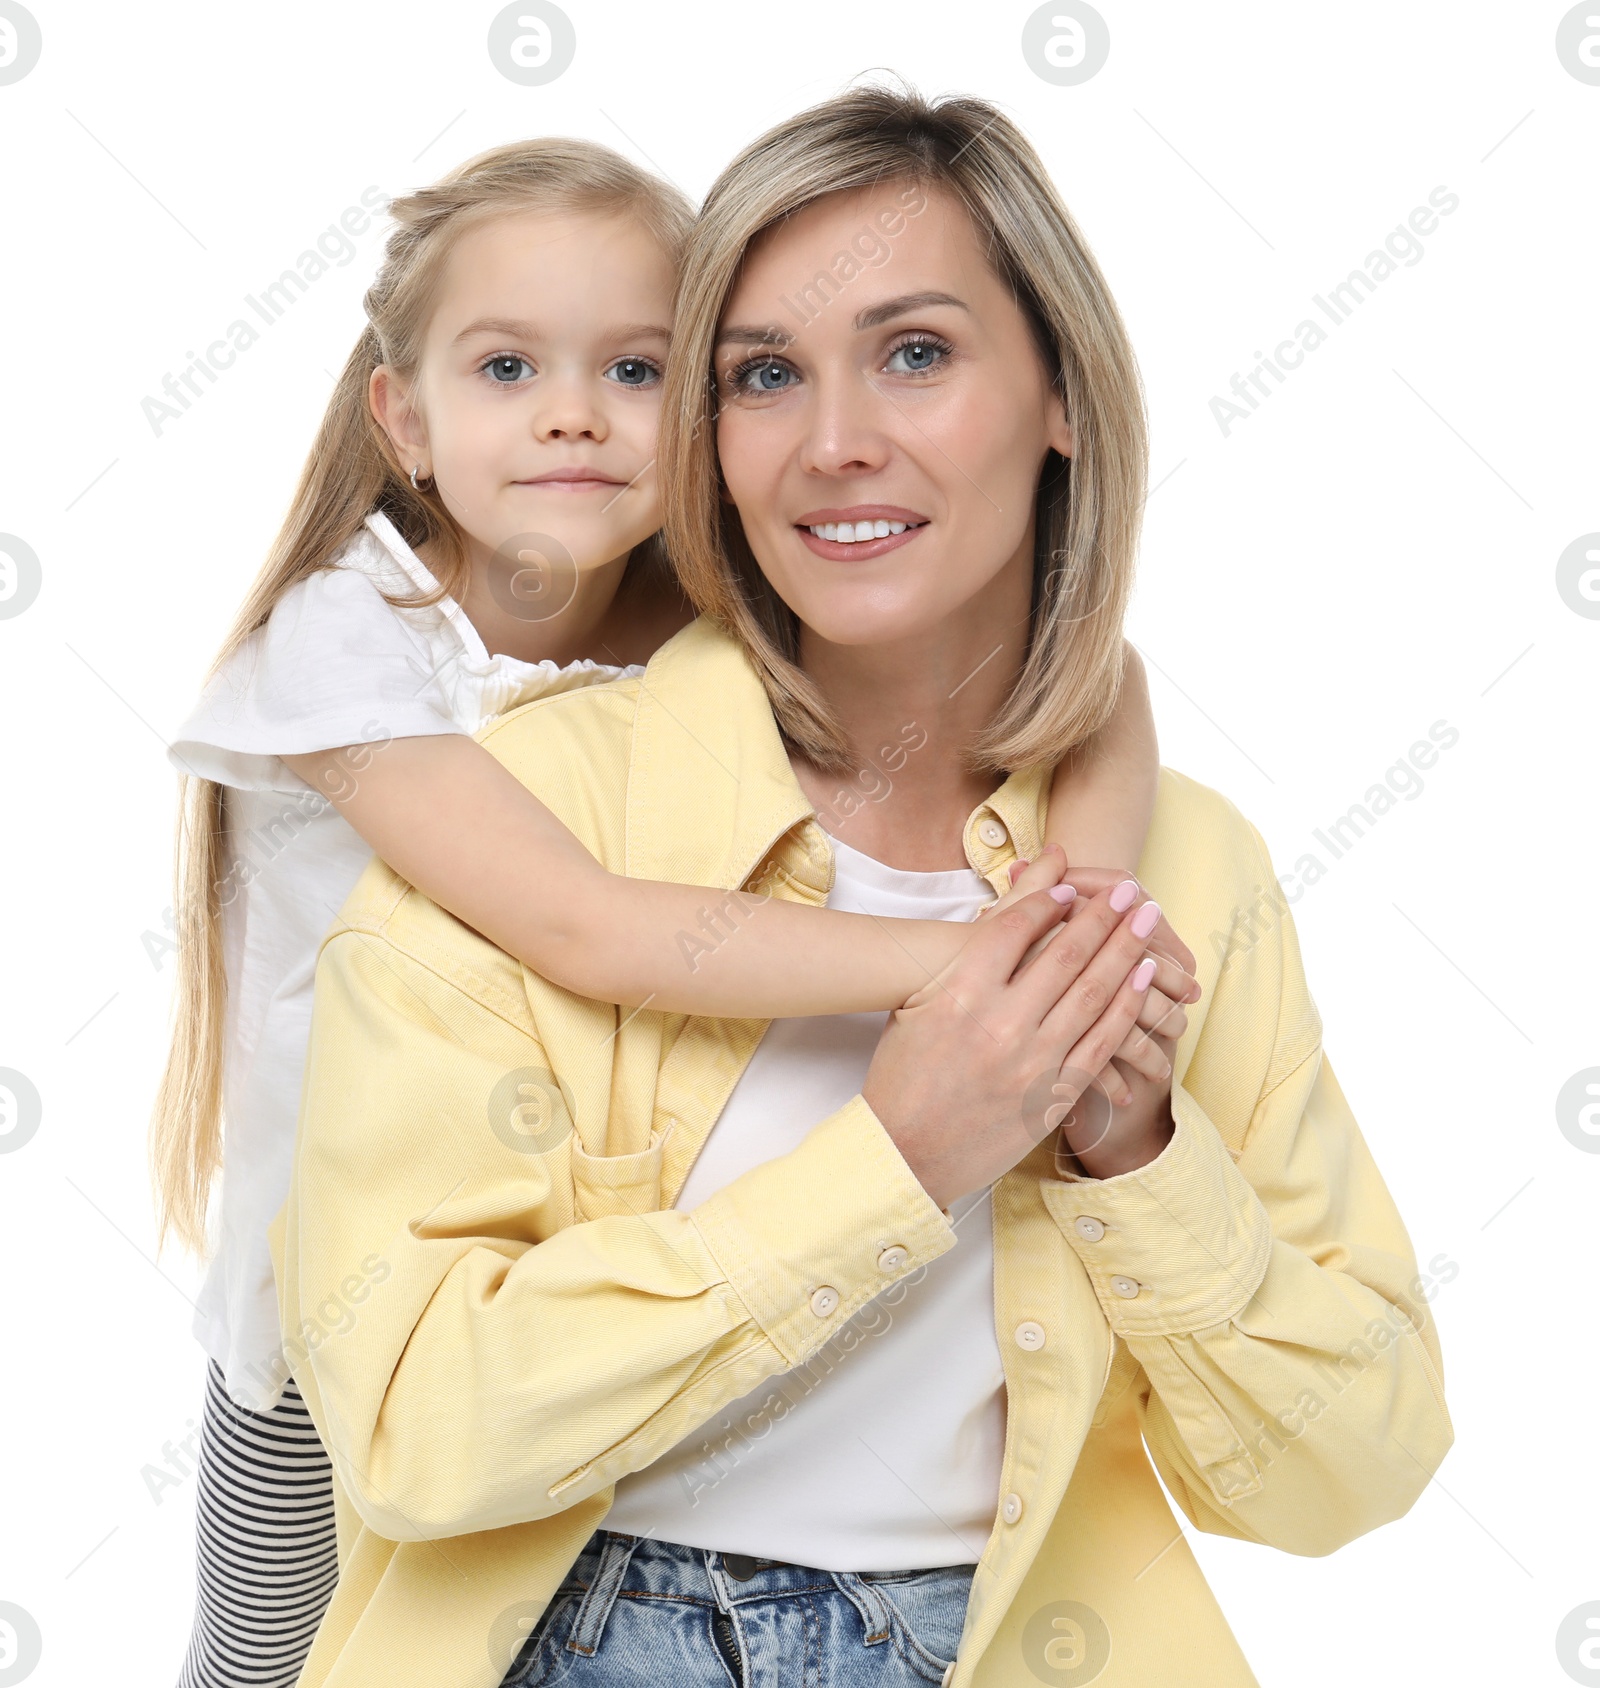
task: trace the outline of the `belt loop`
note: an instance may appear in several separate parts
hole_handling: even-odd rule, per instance
[[[596,1574],[580,1605],[567,1646],[569,1650],[591,1657],[598,1648],[604,1628],[634,1550],[640,1538],[606,1530]]]
[[[841,1572],[830,1572],[840,1590],[856,1608],[862,1617],[866,1631],[863,1644],[872,1645],[889,1639],[891,1632],[890,1610],[885,1597],[873,1584],[855,1573]]]

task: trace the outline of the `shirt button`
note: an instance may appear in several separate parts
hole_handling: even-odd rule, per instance
[[[1087,1241],[1096,1242],[1101,1241],[1105,1233],[1105,1225],[1097,1218],[1085,1215],[1078,1218],[1075,1222],[1076,1232]]]
[[[1111,1278],[1111,1287],[1118,1296],[1127,1299],[1135,1299],[1140,1293],[1140,1286],[1138,1282],[1128,1277],[1119,1275]]]
[[[905,1265],[909,1257],[906,1249],[900,1245],[893,1245],[884,1249],[877,1258],[878,1268],[885,1273],[897,1272]]]
[[[981,821],[977,829],[980,840],[987,846],[997,848],[1007,843],[1008,835],[1006,829],[1000,821],[992,816],[988,816]]]
[[[1001,1509],[1002,1517],[1007,1524],[1014,1524],[1019,1521],[1023,1514],[1024,1504],[1021,1496],[1014,1492],[1007,1494],[1004,1498]]]
[[[1015,1331],[1015,1339],[1019,1346],[1028,1351],[1034,1351],[1044,1348],[1046,1341],[1046,1334],[1043,1326],[1033,1321],[1027,1321],[1020,1324]]]
[[[836,1310],[840,1299],[838,1291],[834,1287],[825,1285],[816,1289],[810,1299],[810,1305],[814,1314],[819,1317],[828,1317]]]

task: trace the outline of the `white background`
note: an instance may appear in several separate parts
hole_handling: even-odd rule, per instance
[[[1594,962],[1595,664],[1600,628],[1557,593],[1557,556],[1600,522],[1595,470],[1595,168],[1600,96],[1557,59],[1559,5],[1358,1],[1335,7],[1103,0],[1111,57],[1085,85],[1052,87],[1023,61],[1024,5],[569,3],[578,55],[549,87],[513,85],[485,50],[493,3],[174,8],[34,0],[44,55],[0,100],[4,225],[0,525],[38,552],[44,585],[30,609],[1,621],[0,1066],[25,1072],[44,1099],[38,1134],[0,1159],[0,1325],[6,1441],[0,1597],[33,1613],[46,1638],[39,1686],[102,1680],[170,1688],[191,1620],[193,1482],[151,1497],[141,1473],[200,1416],[204,1359],[187,1332],[195,1272],[175,1256],[155,1265],[143,1133],[164,1047],[172,968],[161,968],[174,786],[162,750],[273,534],[358,315],[383,232],[376,228],[159,436],[140,405],[371,186],[400,193],[491,145],[534,132],[589,135],[658,168],[697,198],[739,144],[874,65],[1002,103],[1035,139],[1108,275],[1142,361],[1153,424],[1152,484],[1132,635],[1149,660],[1165,761],[1226,792],[1263,830],[1282,872],[1314,848],[1329,870],[1294,906],[1331,1056],[1426,1262],[1443,1255],[1458,1270],[1436,1299],[1458,1444],[1410,1516],[1322,1561],[1199,1536],[1194,1544],[1264,1685],[1558,1684],[1557,1624],[1599,1594],[1595,1217],[1600,1163],[1557,1129],[1557,1091],[1600,1058]],[[1461,204],[1256,412],[1224,435],[1209,402],[1299,322],[1439,185]],[[1460,741],[1339,860],[1314,841],[1441,719]]]

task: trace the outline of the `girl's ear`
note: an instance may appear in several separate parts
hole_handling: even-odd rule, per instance
[[[390,441],[402,474],[409,474],[414,465],[424,479],[432,473],[426,430],[403,381],[389,366],[380,364],[373,371],[369,381],[368,400],[371,413]]]

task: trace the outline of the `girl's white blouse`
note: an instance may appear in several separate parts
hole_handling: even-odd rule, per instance
[[[220,1228],[197,1305],[194,1333],[223,1370],[229,1394],[242,1405],[263,1411],[276,1402],[287,1374],[266,1230],[287,1196],[318,949],[372,853],[336,809],[290,770],[281,756],[408,736],[476,732],[493,717],[536,697],[643,671],[582,660],[564,666],[490,655],[460,606],[448,596],[423,609],[392,605],[387,598],[436,591],[439,583],[386,517],[375,512],[335,562],[286,591],[269,619],[211,680],[168,751],[176,768],[227,785],[227,867],[220,887],[227,988]]]

